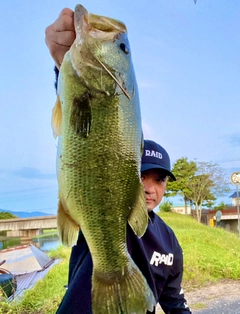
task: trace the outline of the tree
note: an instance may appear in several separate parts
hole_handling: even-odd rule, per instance
[[[6,211],[2,211],[1,213],[0,211],[0,219],[8,219],[17,218],[17,216],[16,216],[11,213]]]
[[[166,197],[173,196],[178,194],[183,196],[185,205],[185,215],[187,212],[187,203],[194,204],[196,212],[197,220],[201,222],[202,206],[212,207],[217,196],[221,196],[225,194],[230,191],[227,177],[224,172],[222,168],[217,164],[210,162],[198,162],[188,161],[186,157],[182,157],[175,162],[172,170],[176,178],[176,181],[169,181],[167,186]]]
[[[207,207],[209,209],[213,208],[214,205],[216,200],[216,197],[210,192],[209,196],[207,198],[202,205],[203,207]]]
[[[195,205],[195,209],[197,217],[197,221],[200,222],[201,220],[202,205],[204,200],[205,200],[212,196],[211,193],[211,187],[213,187],[213,181],[210,179],[208,174],[201,174],[193,177],[189,183],[188,181],[188,187],[190,191],[188,195],[189,198],[193,201]]]
[[[187,184],[190,192],[186,196],[194,202],[198,222],[202,221],[201,220],[201,216],[203,203],[205,201],[211,201],[215,199],[215,196],[221,196],[230,191],[229,186],[228,180],[227,180],[223,170],[219,165],[209,162],[197,162],[197,171],[196,173]]]
[[[220,210],[221,211],[228,207],[228,204],[226,204],[222,201],[220,204],[216,205],[213,209],[217,211]]]
[[[183,158],[178,159],[173,165],[172,171],[176,177],[176,181],[169,181],[167,187],[166,193],[166,197],[170,196],[174,196],[178,194],[182,195],[184,200],[185,208],[185,214],[187,214],[187,202],[191,200],[187,197],[191,191],[189,189],[188,184],[189,182],[193,177],[197,170],[197,166],[195,162],[191,161],[188,161],[186,157],[181,157]]]

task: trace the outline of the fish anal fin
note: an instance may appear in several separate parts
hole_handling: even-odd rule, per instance
[[[145,195],[144,190],[142,184],[140,184],[139,192],[133,209],[128,219],[128,222],[132,229],[138,237],[141,237],[145,232],[147,228],[149,216],[148,218],[148,212],[146,204]]]
[[[83,137],[88,137],[89,134],[91,130],[92,116],[91,103],[91,99],[90,95],[87,91],[84,93],[79,97],[75,97],[73,98],[72,109],[70,120],[70,122],[76,134]]]
[[[62,115],[62,110],[61,103],[59,95],[58,96],[55,105],[52,111],[52,122],[51,120],[53,132],[55,138],[59,136],[61,133]]]
[[[80,227],[72,218],[66,209],[64,205],[64,203],[60,198],[58,205],[57,223],[59,235],[59,237],[62,243],[67,246],[72,246],[76,244]]]

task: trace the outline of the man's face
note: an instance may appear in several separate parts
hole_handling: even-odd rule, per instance
[[[151,211],[160,203],[165,192],[166,187],[167,183],[167,177],[165,172],[157,169],[150,169],[152,170],[148,170],[141,173],[141,177],[142,183],[144,187],[146,202],[148,210],[149,211]]]

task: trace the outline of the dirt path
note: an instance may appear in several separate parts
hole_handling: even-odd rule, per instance
[[[215,284],[210,284],[201,288],[197,289],[193,289],[192,291],[185,291],[185,296],[190,307],[193,313],[196,313],[201,310],[211,307],[211,304],[215,302],[220,300],[224,300],[233,301],[240,298],[240,280],[237,281],[223,280]],[[157,310],[157,314],[163,313],[159,307]]]

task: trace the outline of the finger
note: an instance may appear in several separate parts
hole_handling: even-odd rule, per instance
[[[47,45],[52,56],[56,53],[58,54],[58,50],[65,50],[65,51],[69,50],[69,49],[73,42],[75,38],[75,32],[70,31],[58,32],[52,32],[50,28],[49,31],[47,29],[46,32],[45,41]]]
[[[69,31],[74,30],[74,12],[71,10],[67,8],[65,9],[63,9],[60,14],[56,21],[52,24],[55,30],[58,31]]]
[[[69,47],[73,44],[73,40],[74,42],[76,36],[75,31],[65,31],[63,32],[58,32],[56,33],[56,37],[57,38],[53,39],[57,44],[68,47],[71,48]]]
[[[73,18],[72,18],[67,15],[62,15],[64,16],[60,16],[52,25],[55,31],[63,31],[74,30],[74,22]]]
[[[53,35],[49,35],[49,34],[45,37],[45,41],[49,49],[49,51],[57,66],[59,68],[62,62],[63,58],[65,54],[70,48],[75,38],[75,32],[63,31],[65,32],[54,32]]]
[[[72,18],[74,17],[74,11],[72,11],[72,10],[68,8],[64,8],[60,13],[59,16],[66,15]]]
[[[74,23],[72,19],[68,16],[62,17],[64,16],[61,16],[52,24],[46,28],[45,33],[45,39],[47,46],[51,46],[51,42],[53,42],[57,43],[61,45],[71,46],[76,36],[75,32]]]

